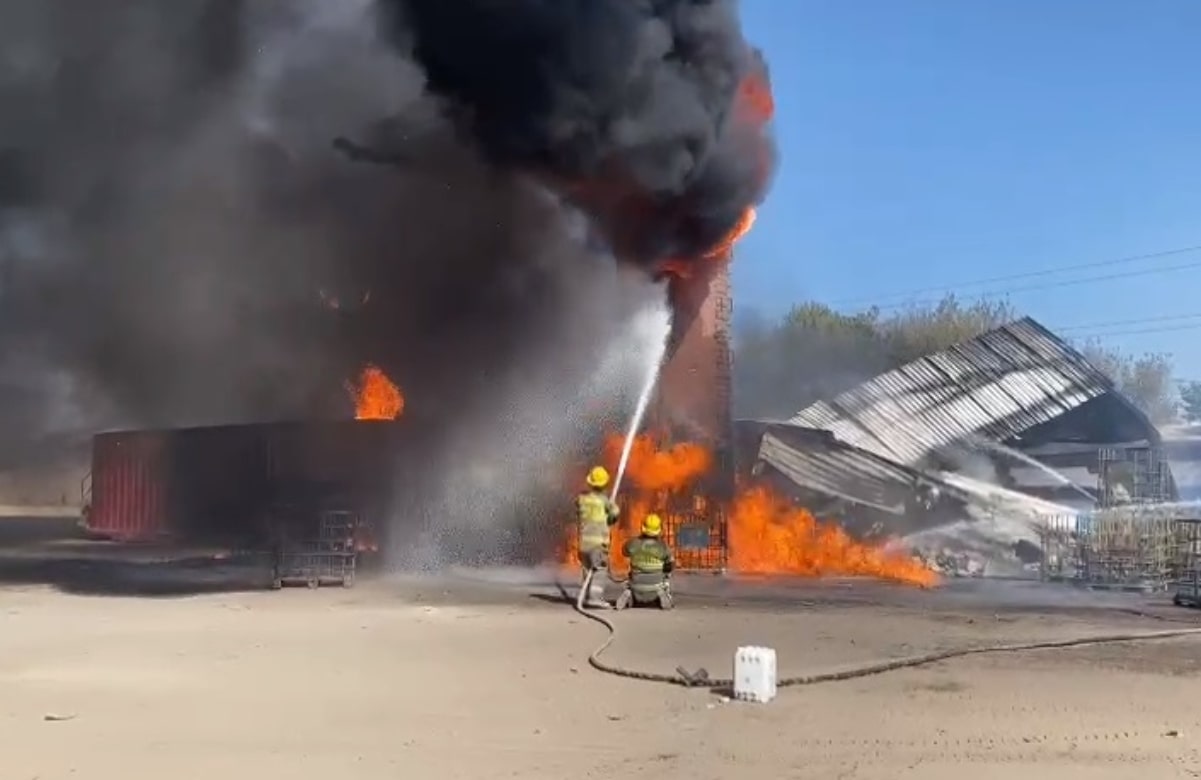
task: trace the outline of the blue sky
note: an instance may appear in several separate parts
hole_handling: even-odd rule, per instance
[[[764,50],[772,72],[780,166],[755,228],[739,246],[734,269],[735,307],[777,316],[798,300],[815,299],[845,307],[894,306],[906,300],[938,297],[945,288],[966,297],[1006,290],[1019,309],[1072,336],[1094,336],[1127,350],[1172,352],[1181,378],[1201,378],[1201,251],[986,284],[973,282],[1201,245],[1201,3],[1197,0],[742,0],[745,35]],[[1067,281],[1111,275],[1119,278],[1065,286]]]

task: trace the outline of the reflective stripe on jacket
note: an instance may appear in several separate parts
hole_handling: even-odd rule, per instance
[[[630,586],[634,591],[648,591],[660,589],[665,581],[665,566],[673,557],[669,547],[658,538],[640,537],[626,542],[622,550],[631,563]]]
[[[607,497],[598,492],[589,492],[577,496],[577,510],[579,525],[579,546],[581,551],[586,551],[600,547],[608,547],[610,540],[609,526],[615,514],[615,508]]]

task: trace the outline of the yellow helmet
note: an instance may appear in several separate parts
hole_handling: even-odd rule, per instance
[[[608,485],[610,478],[608,471],[604,467],[596,466],[589,471],[586,481],[589,486],[594,488],[601,489]]]
[[[649,514],[644,518],[641,528],[641,533],[646,536],[659,537],[662,531],[662,520],[657,514]]]

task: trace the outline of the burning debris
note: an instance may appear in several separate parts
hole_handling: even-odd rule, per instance
[[[699,498],[696,487],[712,471],[712,454],[695,443],[680,443],[662,448],[655,436],[641,435],[633,445],[628,471],[630,488],[619,499],[623,516],[613,535],[612,549],[619,549],[626,539],[636,536],[642,518],[652,513],[662,516],[673,533],[668,538],[677,545],[676,554],[682,568],[700,568],[697,550],[678,546],[680,528],[707,526],[716,545],[724,518],[726,535],[726,563],[729,569],[738,573],[811,577],[834,576],[864,576],[924,587],[936,585],[939,575],[923,561],[889,548],[886,542],[868,544],[855,541],[837,524],[820,522],[807,511],[797,507],[758,485],[739,489],[728,505]],[[576,565],[574,525],[567,530],[567,544],[559,553],[564,564]],[[604,461],[614,463],[623,443],[621,437],[611,436],[606,441]]]
[[[919,561],[903,554],[889,552],[884,545],[869,545],[854,541],[839,525],[817,521],[809,512],[771,494],[765,487],[755,487],[739,493],[730,511],[728,522],[730,568],[740,572],[760,574],[787,574],[812,577],[829,576],[864,576],[927,587],[938,583],[938,576]]]
[[[943,548],[936,550],[926,550],[914,549],[913,554],[914,559],[921,562],[925,567],[946,577],[963,578],[984,577],[986,570],[986,563],[973,555],[966,553],[957,553],[949,548]]]

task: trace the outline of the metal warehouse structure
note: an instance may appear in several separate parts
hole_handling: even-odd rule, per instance
[[[996,444],[1036,457],[1039,462],[1078,468],[1086,485],[1055,484],[1028,491],[1017,476],[1023,469],[1038,472],[1038,465],[1015,463],[1013,456],[997,458],[1000,487],[1061,503],[1065,493],[1092,508],[1114,494],[1113,481],[1120,472],[1133,501],[1151,502],[1175,499],[1175,487],[1165,461],[1157,455],[1161,436],[1145,415],[1115,389],[1111,381],[1068,344],[1030,318],[1024,318],[884,373],[831,399],[812,404],[784,423],[762,425],[755,460],[803,492],[823,495],[836,503],[852,503],[864,511],[901,515],[915,503],[928,512],[937,505],[954,512],[954,505],[974,500],[939,474],[955,470],[957,458],[967,451],[986,452]],[[920,524],[936,524],[940,518],[927,516]]]
[[[1023,318],[950,348],[923,357],[844,392],[830,401],[820,401],[797,413],[789,422],[795,425],[829,430],[841,441],[899,463],[916,464],[932,452],[975,435],[999,442],[1009,441],[1104,396],[1113,399],[1123,416],[1134,418],[1141,427],[1154,429],[1137,409],[1114,391],[1113,383],[1078,352],[1030,318]]]

